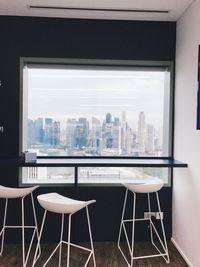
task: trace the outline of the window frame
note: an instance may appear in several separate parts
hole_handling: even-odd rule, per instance
[[[161,61],[137,60],[103,59],[84,59],[72,58],[74,59],[66,58],[51,58],[25,57],[21,57],[20,60],[20,112],[19,143],[19,157],[23,151],[23,133],[24,119],[25,119],[24,115],[26,111],[25,103],[24,98],[27,96],[24,96],[24,84],[23,72],[24,66],[28,66],[33,65],[38,67],[42,65],[66,66],[67,65],[88,66],[127,67],[138,68],[153,69],[158,70],[160,67],[162,70],[165,68],[169,71],[170,75],[169,102],[169,125],[168,148],[168,156],[161,157],[157,157],[123,156],[117,156],[117,158],[150,159],[173,159],[174,155],[174,98],[175,94],[174,85],[174,63],[171,61]],[[115,160],[116,156],[54,156],[46,156],[37,158],[75,158],[77,159],[82,158],[95,158],[100,159],[111,158]],[[172,172],[172,168],[169,168],[169,179],[168,186],[170,183],[170,178]],[[63,186],[63,184],[52,184],[55,185],[59,185]],[[22,180],[21,181],[20,185],[23,185]],[[111,185],[116,186],[114,183]],[[94,185],[92,184],[86,184],[89,185]],[[45,183],[44,185],[49,185]]]

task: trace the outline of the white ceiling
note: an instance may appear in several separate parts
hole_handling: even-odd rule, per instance
[[[134,20],[147,20],[170,21],[177,21],[188,7],[194,0],[84,0],[86,1],[80,0],[0,0],[0,15],[34,16],[47,17],[79,18],[100,19],[111,19]],[[150,11],[163,11],[161,12],[147,12]],[[145,12],[141,12],[141,10],[148,10]],[[34,6],[38,7],[40,8],[35,8]],[[93,10],[95,9],[101,9],[99,10]],[[31,9],[30,6],[33,6]]]

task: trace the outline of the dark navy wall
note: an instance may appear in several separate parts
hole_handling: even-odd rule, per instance
[[[4,126],[4,133],[0,133],[0,157],[16,157],[19,153],[19,96],[20,68],[19,61],[20,57],[74,58],[139,60],[170,61],[175,61],[175,54],[176,24],[171,22],[117,21],[90,20],[49,18],[7,17],[1,16],[0,21],[1,36],[0,39],[0,79],[2,83],[0,90],[0,126]],[[120,187],[80,187],[78,193],[77,197],[81,199],[87,199],[94,198],[98,200],[91,210],[94,239],[99,241],[108,240],[116,240],[119,225],[124,189]],[[171,188],[164,188],[161,192],[161,204],[164,210],[166,218],[167,237],[171,238]],[[0,169],[0,184],[11,186],[18,186],[18,170],[15,168],[7,168],[5,167]],[[60,188],[41,188],[35,193],[54,191],[59,192],[65,195],[74,196],[74,189],[67,187]],[[77,238],[84,239],[85,235],[85,231],[81,231],[81,227],[80,220],[75,220],[78,231]],[[18,214],[17,209],[11,206],[11,217]],[[51,231],[51,235],[47,235],[47,239],[50,241],[54,239],[54,231]],[[54,215],[51,220],[51,227],[58,222]],[[38,206],[38,212],[39,222],[41,219],[41,211]],[[141,231],[138,238],[144,238]],[[141,207],[145,208],[143,199]]]

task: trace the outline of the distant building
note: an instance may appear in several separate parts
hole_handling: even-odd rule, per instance
[[[131,155],[132,152],[133,138],[132,130],[128,125],[127,123],[126,130],[126,155]]]
[[[97,149],[98,146],[99,148],[99,143],[100,139],[102,136],[101,124],[100,120],[94,117],[92,117],[92,122],[91,137],[91,146],[96,149]]]
[[[113,125],[116,126],[120,126],[120,119],[118,117],[114,117],[114,120]]]
[[[53,126],[53,119],[49,118],[45,118],[44,131],[44,143],[47,145],[51,145],[52,143]]]
[[[77,121],[76,132],[76,146],[80,149],[82,149],[86,147],[87,146],[87,142],[89,131],[89,123],[86,118],[79,118],[78,123]]]
[[[147,124],[146,127],[146,138],[145,151],[149,153],[152,153],[154,150],[154,136],[155,138],[154,130],[154,126],[151,124]]]
[[[34,121],[35,135],[35,142],[39,144],[43,143],[44,139],[44,135],[43,122],[43,118],[38,118]]]
[[[113,147],[116,151],[117,149],[117,152],[120,156],[121,152],[121,127],[119,126],[115,126],[114,124],[112,132],[112,149]]]
[[[72,119],[74,118],[70,119],[67,119],[66,134],[66,146],[71,149],[74,148],[75,148],[76,144],[76,129],[77,123],[76,119]]]
[[[146,134],[146,130],[145,113],[144,112],[140,112],[139,114],[138,121],[138,149],[140,153],[144,153],[145,151],[145,146]]]
[[[35,142],[35,132],[34,125],[34,121],[30,119],[28,119],[28,131],[27,146],[28,148],[34,144]]]
[[[112,121],[112,115],[109,113],[107,113],[106,116],[106,123],[111,123]]]
[[[126,140],[127,142],[126,137],[126,112],[124,111],[122,111],[121,120],[121,147],[124,154],[126,151]]]
[[[51,143],[53,146],[60,145],[60,122],[56,121],[53,122],[52,132],[52,136]]]

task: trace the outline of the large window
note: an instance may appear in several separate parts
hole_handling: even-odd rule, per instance
[[[171,113],[170,72],[168,64],[146,64],[146,67],[130,62],[125,63],[112,61],[107,64],[97,61],[84,64],[65,63],[59,64],[52,61],[39,63],[35,60],[23,60],[23,73],[23,102],[22,151],[35,151],[38,156],[99,157],[169,157],[171,152]],[[82,169],[82,177],[84,172]]]

